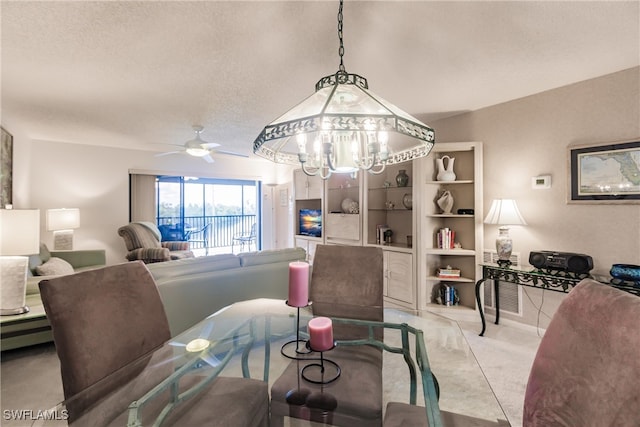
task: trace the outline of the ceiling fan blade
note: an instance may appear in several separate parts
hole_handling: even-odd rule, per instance
[[[223,150],[219,150],[215,149],[217,150],[213,150],[217,153],[235,156],[243,157],[247,158],[250,157],[246,154],[242,154],[240,153]]]
[[[170,151],[172,152],[167,152],[159,153],[155,154],[155,157],[159,157],[169,155],[175,154],[179,154],[183,152],[184,151]]]
[[[208,154],[202,157],[202,158],[209,163],[214,163],[214,159],[212,158],[210,154]]]
[[[220,146],[220,144],[219,143],[211,142],[205,142],[200,144],[200,146],[207,149],[212,149]]]

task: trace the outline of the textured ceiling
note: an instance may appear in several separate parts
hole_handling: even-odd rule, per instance
[[[337,1],[248,2],[178,1],[95,1],[41,2],[1,1],[2,124],[10,123],[33,139],[147,149],[160,151],[169,149],[164,144],[181,144],[192,137],[191,125],[204,125],[203,139],[222,144],[224,149],[247,153],[263,126],[312,93],[317,80],[338,70]],[[640,2],[462,1],[363,2],[347,0],[343,10],[346,71],[367,77],[372,91],[428,123],[430,119],[472,110],[640,65]]]

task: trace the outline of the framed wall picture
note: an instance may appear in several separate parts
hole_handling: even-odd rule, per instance
[[[640,138],[639,140],[593,145],[569,147],[569,203],[640,203]]]
[[[13,203],[12,193],[13,165],[13,136],[7,132],[4,128],[1,128],[0,155],[0,208],[4,209],[8,205]]]

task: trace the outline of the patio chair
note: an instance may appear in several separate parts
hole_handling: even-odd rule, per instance
[[[254,222],[249,233],[239,234],[233,237],[232,242],[232,253],[234,253],[234,248],[235,244],[240,244],[240,252],[244,252],[245,245],[247,245],[249,250],[251,250],[251,244],[256,244],[257,234],[257,224]]]
[[[209,222],[203,227],[199,229],[189,232],[188,237],[189,244],[194,243],[202,243],[205,250],[205,255],[208,255],[209,243],[209,234],[212,223]]]

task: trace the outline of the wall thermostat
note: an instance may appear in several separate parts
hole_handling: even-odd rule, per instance
[[[540,175],[542,176],[537,176],[532,178],[532,188],[535,189],[547,189],[551,188],[551,175]]]

